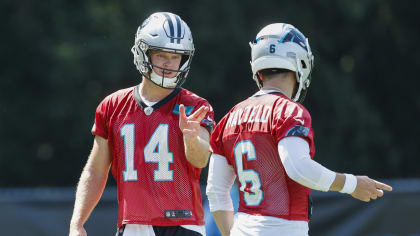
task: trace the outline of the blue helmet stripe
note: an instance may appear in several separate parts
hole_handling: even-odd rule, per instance
[[[292,42],[297,44],[301,47],[307,51],[308,51],[307,47],[306,42],[303,35],[295,30],[296,29],[291,29],[288,33],[284,34],[282,38],[277,42],[281,43]]]
[[[171,18],[167,13],[163,13],[167,20],[169,25],[170,31],[171,44],[172,43],[174,43],[174,26]]]
[[[283,43],[283,42],[285,38],[288,34],[285,34],[279,41],[279,43]]]
[[[175,16],[177,24],[177,36],[178,40],[177,38],[177,43],[180,44],[181,36],[181,23],[180,19],[176,14]]]

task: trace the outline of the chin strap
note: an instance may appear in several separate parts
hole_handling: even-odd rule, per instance
[[[259,88],[260,89],[264,88],[263,87],[262,76],[260,73],[261,72],[257,72],[254,76],[254,80],[256,81],[257,85]]]
[[[300,101],[299,97],[303,89],[305,89],[303,74],[302,67],[300,62],[298,58],[296,56],[296,63],[297,67],[296,74],[296,78],[298,86],[298,88],[295,95],[293,99],[295,101]]]

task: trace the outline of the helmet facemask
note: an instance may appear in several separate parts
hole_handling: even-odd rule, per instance
[[[163,88],[172,89],[181,86],[185,81],[190,68],[191,60],[193,56],[194,51],[189,51],[166,48],[157,47],[149,46],[145,41],[140,41],[139,43],[133,46],[132,51],[134,55],[134,63],[139,71],[145,78],[150,80],[155,84]],[[164,68],[153,64],[151,60],[150,55],[151,51],[158,51],[171,53],[175,54],[179,54],[182,56],[180,64],[178,69],[174,69]],[[170,78],[163,76],[159,75],[152,69],[157,68],[164,71],[177,72],[176,76]]]

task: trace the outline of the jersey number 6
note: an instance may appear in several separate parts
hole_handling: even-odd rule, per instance
[[[258,206],[261,202],[263,198],[263,192],[261,189],[261,183],[260,178],[258,173],[252,169],[244,170],[243,167],[243,156],[245,153],[247,161],[257,160],[255,148],[251,141],[247,140],[236,143],[234,148],[234,152],[236,165],[237,169],[237,175],[239,179],[240,185],[241,183],[240,191],[244,193],[244,200],[247,206]],[[250,191],[245,191],[248,182],[251,183]]]

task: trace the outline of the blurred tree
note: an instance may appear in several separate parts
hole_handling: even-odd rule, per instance
[[[420,84],[416,77],[416,69],[420,67],[417,57],[420,49],[416,47],[420,34],[417,26],[419,3],[414,1],[403,3],[390,0],[321,1],[323,0],[281,2],[270,0],[258,2],[248,0],[214,1],[152,1],[137,0],[117,1],[75,0],[70,2],[62,0],[36,2],[27,0],[17,1],[6,0],[0,3],[2,35],[1,39],[0,102],[0,186],[75,185],[91,148],[93,139],[89,132],[93,121],[95,108],[104,97],[115,90],[139,84],[140,77],[133,64],[130,49],[134,40],[134,33],[145,17],[156,11],[171,11],[181,16],[189,25],[193,33],[196,49],[191,71],[185,87],[207,98],[214,105],[217,121],[236,103],[258,90],[251,77],[249,42],[262,27],[272,22],[286,22],[295,25],[309,38],[315,57],[313,80],[305,105],[311,113],[316,134],[317,154],[315,158],[333,170],[368,174],[374,177],[419,177],[418,166],[419,147],[416,134],[420,132],[416,119],[419,114],[420,100],[415,93]]]

